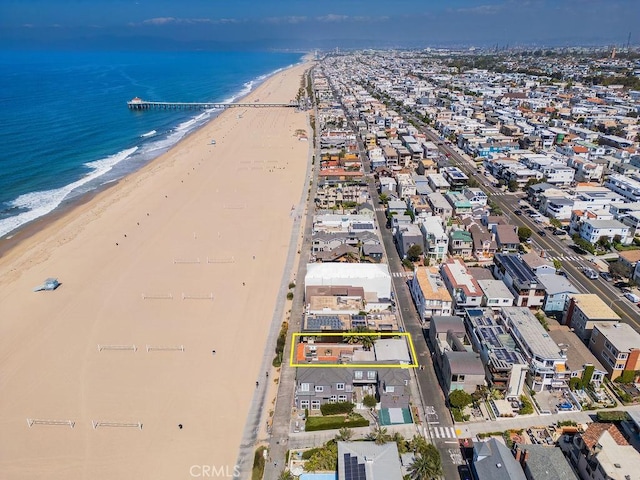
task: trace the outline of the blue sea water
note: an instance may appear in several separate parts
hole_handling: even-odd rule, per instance
[[[190,132],[212,119],[218,111],[130,111],[125,103],[136,96],[151,101],[198,102],[229,102],[245,95],[271,73],[299,62],[301,54],[253,52],[30,52],[0,51],[0,238],[23,225],[52,211],[58,206],[135,170],[162,153]]]

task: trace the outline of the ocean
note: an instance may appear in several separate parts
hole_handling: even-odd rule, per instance
[[[241,98],[272,73],[301,61],[301,54],[254,52],[60,52],[0,51],[0,237],[7,236],[17,229],[92,190],[114,181],[139,168],[168,149],[186,135],[212,119],[219,112],[186,110],[130,111],[125,103],[136,96],[148,101],[199,102],[229,102]]]

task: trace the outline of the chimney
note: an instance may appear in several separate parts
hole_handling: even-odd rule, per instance
[[[517,447],[516,445],[515,450],[515,460],[518,462],[522,461],[521,460],[522,451],[521,450],[518,445]]]
[[[523,469],[524,469],[528,461],[528,459],[530,454],[528,450],[525,450],[524,453],[521,458],[520,462]]]

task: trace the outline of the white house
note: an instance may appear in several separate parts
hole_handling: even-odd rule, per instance
[[[463,194],[468,200],[470,204],[474,207],[478,206],[483,207],[487,205],[488,198],[485,192],[478,188],[467,188],[463,190]]]
[[[629,227],[616,220],[596,220],[586,219],[580,226],[579,234],[582,238],[590,243],[595,243],[602,237],[606,237],[609,241],[613,241],[616,236],[620,237],[621,243],[626,244],[630,243],[631,239],[628,237],[629,231]]]

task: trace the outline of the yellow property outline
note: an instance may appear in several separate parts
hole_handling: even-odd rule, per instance
[[[334,333],[310,332],[297,332],[292,334],[292,339],[290,359],[290,367],[328,368],[415,368],[419,366],[415,349],[410,333],[406,332],[372,332],[360,333],[356,332]],[[357,336],[396,337],[406,337],[409,347],[411,357],[413,361],[409,364],[395,364],[375,363],[357,364],[353,363],[345,364],[332,364],[294,363],[297,343],[297,337],[315,337],[324,336],[338,336],[342,337]]]

